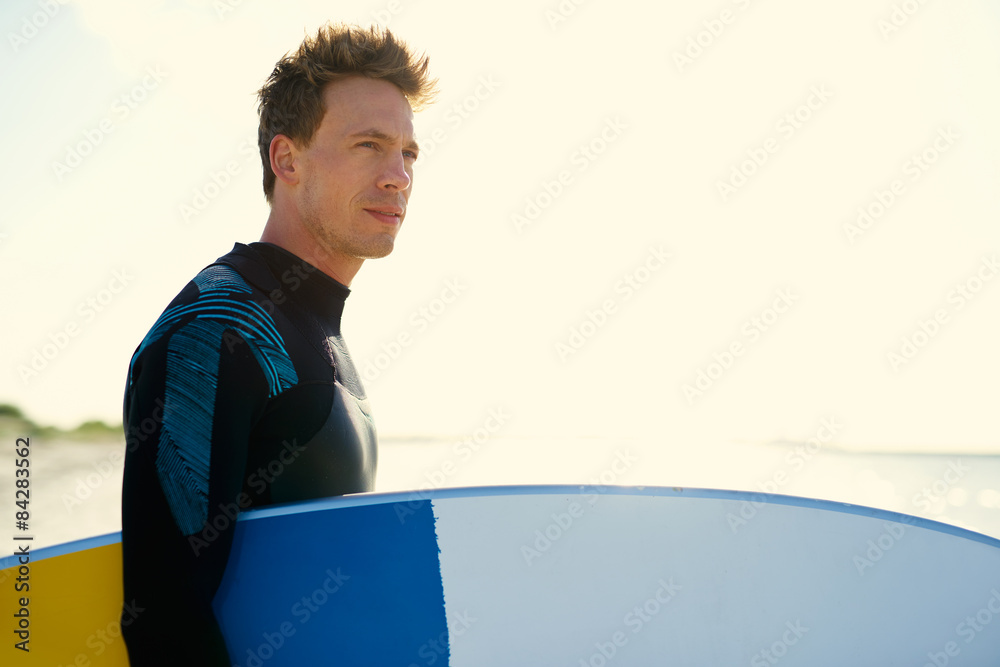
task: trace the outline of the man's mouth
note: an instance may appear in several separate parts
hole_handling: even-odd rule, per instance
[[[402,209],[391,207],[385,207],[383,208],[369,208],[363,209],[368,213],[381,222],[388,224],[399,224],[403,212]]]

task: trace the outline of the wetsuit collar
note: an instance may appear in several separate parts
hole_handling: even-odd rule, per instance
[[[246,279],[276,299],[290,298],[321,320],[336,324],[338,329],[345,302],[351,290],[309,263],[290,252],[271,243],[254,242],[247,245],[236,243],[232,252],[254,260],[251,267],[245,266],[241,267]]]

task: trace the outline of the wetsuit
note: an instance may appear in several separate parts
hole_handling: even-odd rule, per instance
[[[373,490],[376,465],[376,436],[364,391],[341,335],[340,319],[349,289],[287,251],[268,243],[241,244],[199,273],[168,306],[137,349],[130,364],[124,403],[124,423],[127,445],[123,489],[122,530],[125,606],[121,626],[132,665],[232,665],[211,606],[228,559],[238,509]]]

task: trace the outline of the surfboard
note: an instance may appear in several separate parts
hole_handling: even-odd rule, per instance
[[[598,667],[625,665],[919,665],[995,666],[1000,658],[1000,540],[946,524],[872,508],[787,496],[691,488],[525,486],[442,489],[416,493],[364,494],[248,511],[238,519],[231,558],[214,605],[235,665],[250,667],[327,664],[424,666],[563,665]],[[23,565],[16,555],[0,560],[5,643],[3,665],[128,665],[117,622],[122,606],[120,534],[113,534],[39,550]],[[28,632],[30,652],[17,649],[18,631]],[[30,593],[14,592],[19,576],[30,582]]]

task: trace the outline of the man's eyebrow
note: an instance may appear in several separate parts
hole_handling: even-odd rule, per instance
[[[351,134],[347,137],[351,139],[358,138],[372,138],[387,142],[391,142],[395,141],[395,137],[391,136],[376,128],[369,128]],[[411,139],[404,148],[419,151],[419,146],[415,140]]]

